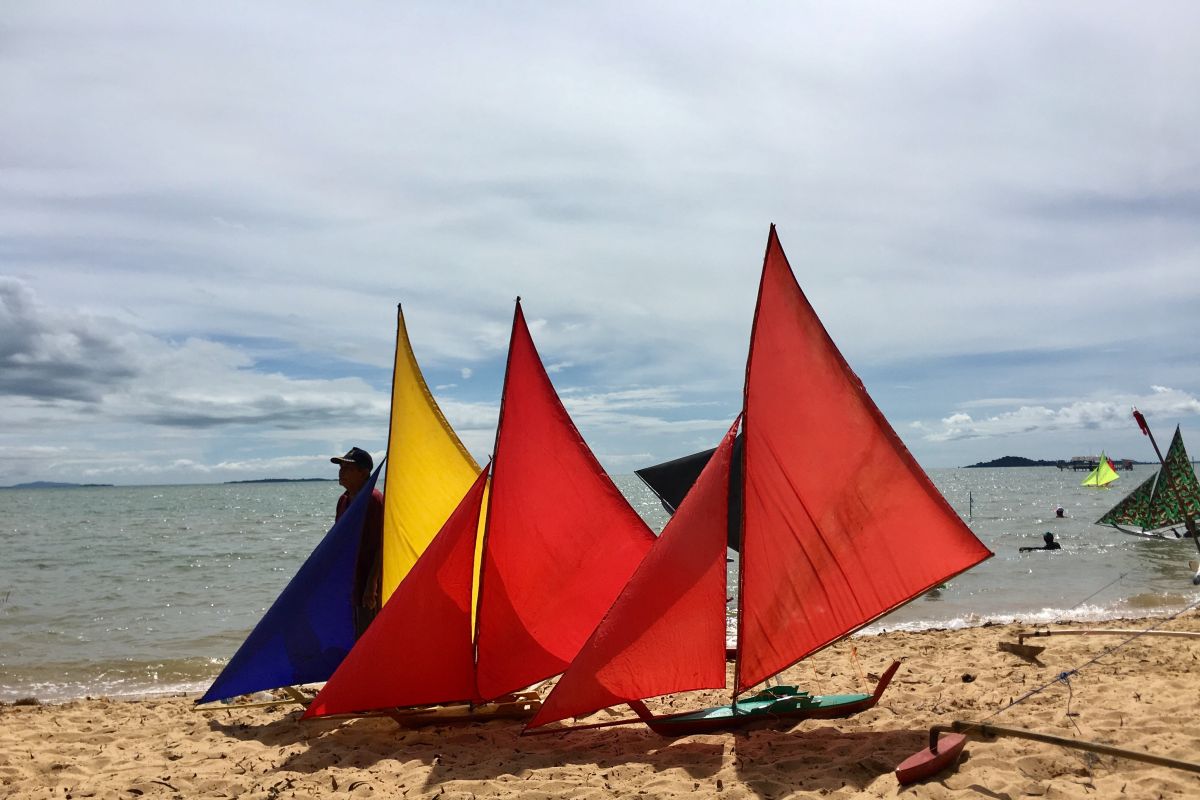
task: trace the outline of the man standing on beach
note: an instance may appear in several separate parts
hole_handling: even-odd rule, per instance
[[[381,604],[383,503],[383,494],[374,488],[365,516],[356,561],[352,594],[356,635],[361,636],[380,609]],[[337,502],[335,520],[340,519],[356,496],[369,480],[373,466],[373,459],[367,451],[353,446],[344,456],[331,458],[331,462],[339,465],[338,482],[345,490]]]

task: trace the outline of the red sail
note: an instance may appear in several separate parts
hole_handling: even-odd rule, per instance
[[[477,673],[480,696],[491,699],[562,672],[597,625],[654,540],[653,534],[615,487],[581,437],[554,390],[532,342],[518,301],[515,313],[495,451],[477,621]]]
[[[744,406],[744,508],[740,582],[738,694],[991,555],[946,503],[885,420],[828,335],[798,285],[772,226],[766,251],[748,362]]]
[[[476,700],[470,611],[475,543],[487,475],[486,467],[374,620],[309,707],[304,718],[385,708]]]
[[[625,702],[680,691],[705,688],[722,688],[725,684],[725,564],[729,476],[736,422],[631,580],[527,727],[534,727]]]

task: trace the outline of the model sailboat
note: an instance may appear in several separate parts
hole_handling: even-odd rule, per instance
[[[1097,488],[1107,487],[1111,483],[1119,478],[1114,466],[1104,453],[1102,452],[1097,466],[1086,476],[1081,485],[1086,487]]]
[[[1154,538],[1176,538],[1184,535],[1178,528],[1186,527],[1188,520],[1200,517],[1200,486],[1184,445],[1180,430],[1177,426],[1162,466],[1095,523],[1112,527],[1120,532]]]
[[[369,497],[378,477],[378,470],[345,515],[327,533],[198,703],[204,703],[259,691],[327,680],[356,642],[350,589],[365,509],[357,501]],[[385,494],[383,541],[383,591],[388,596],[473,482],[479,470],[438,407],[419,368],[408,337],[402,309],[398,309]]]
[[[515,312],[488,495],[474,635],[472,631],[471,567],[476,547],[474,532],[483,507],[484,475],[479,478],[352,651],[310,705],[306,717],[494,699],[564,671],[652,545],[653,534],[612,483],[582,439],[553,388],[533,344],[518,300]]]
[[[947,504],[899,440],[842,357],[800,289],[772,226],[765,256],[746,372],[742,424],[740,547],[737,650],[731,705],[657,717],[640,701],[668,693],[725,686],[725,551],[727,498],[736,422],[640,567],[529,725],[533,727],[622,703],[632,705],[640,720],[666,736],[737,727],[762,719],[844,716],[873,706],[898,665],[884,672],[873,694],[814,697],[790,687],[774,687],[754,697],[739,699],[747,690],[992,555]]]

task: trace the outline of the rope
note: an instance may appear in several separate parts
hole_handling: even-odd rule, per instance
[[[1068,692],[1066,716],[1073,726],[1078,734],[1082,736],[1082,732],[1072,716],[1071,705],[1073,698],[1073,688],[1070,682],[1069,676],[1065,673],[1060,673],[1058,680],[1065,684]]]
[[[1069,670],[1059,673],[1056,677],[1044,684],[1029,691],[986,717],[981,721],[985,722],[1019,704],[1059,682],[1065,683],[1070,688],[1069,678],[1079,673],[1083,670],[1134,641],[1143,635],[1158,628],[1162,625],[1175,619],[1181,615],[1200,606],[1200,598],[1189,605],[1170,615],[1159,620],[1147,628],[1137,632],[1123,641],[1106,649],[1096,656],[1080,665]]]
[[[1071,607],[1049,624],[1055,624],[1061,621],[1067,614],[1083,605],[1096,596],[1115,584],[1123,580],[1128,575],[1128,571],[1119,575],[1119,576],[1108,583]]]

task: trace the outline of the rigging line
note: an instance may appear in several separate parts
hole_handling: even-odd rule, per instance
[[[1061,672],[1051,680],[1042,685],[1031,690],[984,718],[981,722],[985,722],[1019,704],[1059,682],[1065,683],[1069,686],[1069,678],[1130,643],[1136,639],[1168,622],[1172,621],[1181,615],[1200,606],[1200,598],[1187,606],[1172,614],[1157,621],[1149,627],[1135,633],[1123,641],[1106,649],[1096,656],[1080,665],[1069,670]]]
[[[1068,692],[1066,707],[1066,716],[1075,729],[1077,734],[1081,736],[1083,735],[1071,712],[1071,706],[1073,699],[1073,687],[1068,677],[1062,677],[1061,680],[1066,685]]]
[[[1080,601],[1070,608],[1065,610],[1062,614],[1048,624],[1055,624],[1061,621],[1069,613],[1077,609],[1084,604],[1113,585],[1123,580],[1128,575],[1128,571],[1122,574]]]

